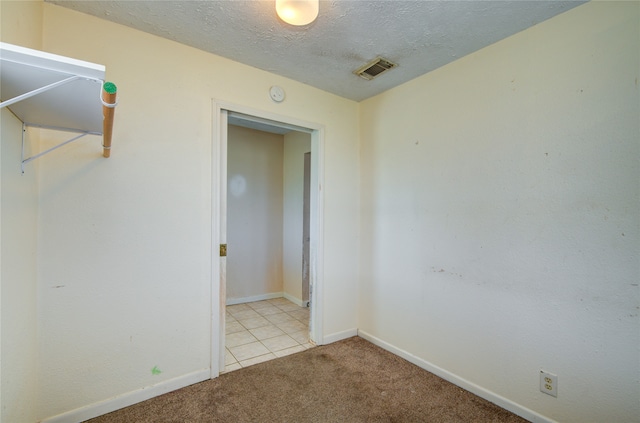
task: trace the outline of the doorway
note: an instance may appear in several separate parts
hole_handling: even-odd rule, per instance
[[[310,138],[310,151],[308,167],[308,210],[308,259],[309,281],[308,285],[310,309],[309,328],[309,339],[316,344],[322,344],[322,230],[322,158],[324,129],[321,125],[250,109],[240,106],[214,101],[213,132],[213,157],[214,171],[212,175],[212,243],[216,253],[220,247],[220,259],[214,257],[212,261],[212,278],[211,377],[217,377],[225,365],[225,339],[227,296],[227,262],[226,253],[228,219],[227,210],[228,189],[241,189],[241,181],[227,180],[228,166],[228,139],[230,123],[263,131],[264,129],[286,131],[293,131],[305,134]],[[302,262],[298,261],[302,274]],[[307,305],[302,301],[296,301],[302,305]],[[229,245],[230,250],[235,247]]]
[[[304,193],[304,168],[304,157],[311,149],[310,134],[279,127],[255,129],[253,123],[245,122],[229,112],[228,119],[227,167],[227,234],[225,340],[225,373],[265,361],[302,351],[314,346],[309,341],[309,317],[308,298],[303,297]]]

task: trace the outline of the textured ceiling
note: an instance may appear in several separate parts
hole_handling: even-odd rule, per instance
[[[274,0],[144,1],[129,0],[115,1],[69,1],[47,0],[48,2],[89,14],[169,39],[264,70],[290,78],[349,99],[360,101],[403,83],[583,3],[579,1],[512,0],[508,1],[480,0],[473,1],[387,0],[345,0],[321,1],[319,19],[305,27],[293,27],[276,18]],[[369,82],[351,73],[377,56],[382,56],[398,64],[396,68]]]

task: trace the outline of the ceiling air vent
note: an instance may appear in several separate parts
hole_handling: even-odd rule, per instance
[[[354,72],[357,75],[365,79],[370,80],[375,78],[385,72],[397,66],[398,65],[384,58],[379,57],[374,60],[366,64]]]

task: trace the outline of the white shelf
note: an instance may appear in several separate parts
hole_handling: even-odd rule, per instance
[[[75,132],[83,132],[101,135],[103,118],[102,103],[100,99],[102,84],[105,77],[105,66],[4,43],[0,43],[0,95],[3,103],[8,103],[12,99],[64,80],[74,78],[68,82],[6,106],[27,126],[48,127]]]
[[[104,135],[103,148],[105,158],[110,156],[111,131],[114,114],[103,110],[112,110],[116,103],[110,105],[103,102],[102,96],[105,73],[105,66],[0,42],[0,108],[6,107],[23,122],[23,127],[38,127],[80,133],[69,140],[29,158],[24,158],[24,130],[22,140],[22,172],[26,163],[86,135]],[[103,120],[107,129],[103,129]]]

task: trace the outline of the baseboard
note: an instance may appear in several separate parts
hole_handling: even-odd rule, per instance
[[[124,394],[61,414],[47,418],[42,420],[41,423],[79,423],[117,410],[175,390],[209,379],[211,374],[209,369],[205,369],[159,383],[154,385]]]
[[[325,335],[322,340],[321,344],[329,344],[345,339],[356,336],[358,336],[358,328],[351,328],[353,329],[346,330],[341,332]]]
[[[245,303],[265,300],[283,297],[285,293],[281,292],[277,292],[275,293],[270,293],[247,297],[237,298],[226,298],[226,306]]]
[[[306,302],[304,302],[301,300],[285,292],[284,291],[283,296],[284,298],[292,302],[300,307],[304,307],[306,306]]]
[[[410,353],[394,346],[362,330],[358,330],[358,336],[400,357],[466,390],[534,423],[555,423],[554,421],[514,402],[458,376]]]

